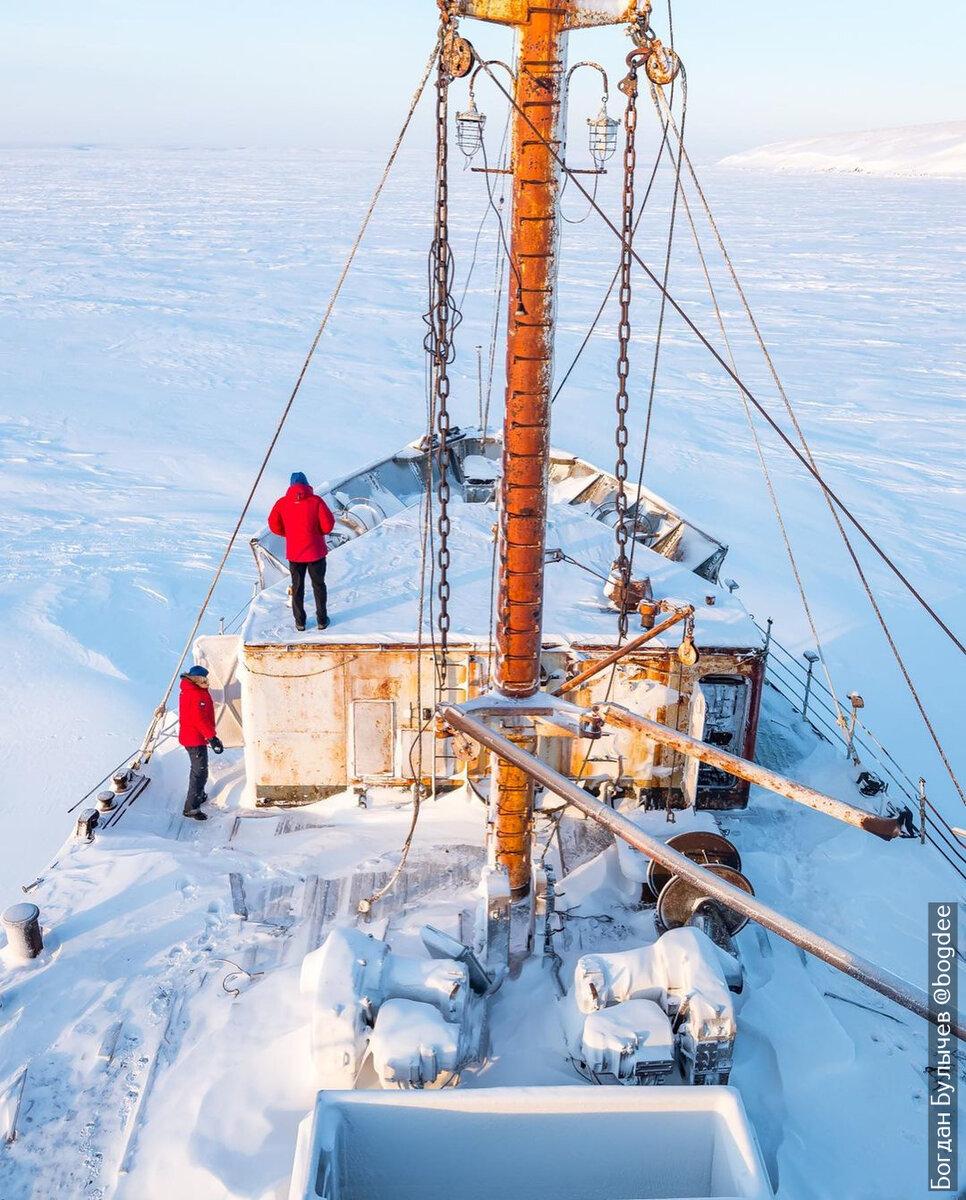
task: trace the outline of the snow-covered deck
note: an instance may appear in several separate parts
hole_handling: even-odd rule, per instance
[[[336,922],[357,923],[356,905],[394,868],[411,817],[410,806],[393,793],[363,811],[350,794],[291,812],[264,814],[240,807],[244,781],[241,754],[230,750],[214,762],[206,824],[187,823],[180,816],[188,760],[170,740],[150,762],[151,785],[117,824],[100,831],[92,844],[69,840],[28,896],[41,907],[47,949],[33,965],[2,961],[0,1073],[8,1122],[20,1097],[15,1140],[0,1155],[0,1194],[7,1200],[52,1196],[129,1200],[177,1195],[199,1200],[285,1200],[299,1123],[316,1103],[309,1048],[310,999],[299,992],[300,961]],[[849,1196],[899,1200],[918,1194],[925,1152],[926,1026],[758,928],[749,925],[737,936],[746,975],[731,1082],[742,1094],[780,1200]],[[919,886],[930,866],[912,842],[886,843],[755,790],[749,810],[718,818],[741,851],[744,869],[764,900],[902,971],[922,953],[919,926],[888,905],[899,873],[908,887]],[[453,932],[472,905],[483,852],[484,808],[459,791],[423,805],[411,856],[400,885],[376,906],[369,929],[403,953],[420,953],[419,930],[426,921]],[[464,1072],[460,1088],[580,1084],[563,1039],[569,1000],[559,1001],[548,961],[535,956],[501,987],[490,1003],[490,1052],[483,1066]],[[560,877],[557,908],[565,913],[564,932],[554,938],[566,984],[580,952],[641,946],[654,938],[652,910],[643,909],[611,843],[564,822],[565,873],[554,843],[548,854]],[[815,739],[783,703],[773,699],[762,746],[795,776],[849,800],[856,795],[846,761]],[[654,832],[679,833],[688,815],[668,826],[663,813],[639,814]],[[589,1109],[601,1091],[587,1086]]]
[[[242,632],[247,645],[318,643],[414,644],[418,640],[419,572],[422,532],[418,504],[389,517],[371,531],[330,552],[327,571],[331,625],[324,633],[310,628],[300,635],[294,630],[285,581],[268,588],[258,596]],[[546,549],[560,549],[583,566],[566,561],[547,562],[543,637],[545,645],[608,646],[616,642],[616,613],[603,596],[601,576],[608,576],[614,556],[614,532],[583,507],[559,502],[549,508]],[[475,645],[488,642],[491,619],[491,587],[496,515],[493,504],[471,504],[456,500],[451,503],[452,532],[450,536],[451,642]],[[634,577],[650,576],[655,599],[695,605],[698,645],[725,648],[759,647],[761,638],[742,604],[727,590],[695,575],[692,571],[639,545],[634,556]],[[423,620],[424,637],[430,632],[428,597]],[[311,596],[307,595],[307,609],[311,618]]]

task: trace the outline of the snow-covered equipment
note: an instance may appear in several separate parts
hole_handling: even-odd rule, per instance
[[[111,790],[106,790],[98,793],[96,798],[96,802],[98,810],[103,813],[112,811],[116,805],[115,792]]]
[[[748,918],[709,895],[704,886],[694,884],[680,876],[672,876],[661,889],[656,905],[656,922],[661,930],[670,930],[691,924],[699,928],[720,945],[729,947],[732,939],[747,923]],[[741,871],[722,864],[709,864],[706,870],[754,897],[753,885]]]
[[[22,902],[6,908],[0,919],[7,937],[7,943],[13,957],[20,960],[29,960],[37,957],[43,951],[43,940],[40,922],[40,909],[36,904],[29,902]]]
[[[468,454],[463,461],[464,496],[467,503],[489,503],[494,500],[496,485],[500,477],[499,462],[482,454]]]
[[[431,925],[424,925],[420,932],[422,942],[431,957],[435,959],[450,959],[464,964],[467,970],[470,985],[475,992],[481,995],[486,993],[493,985],[493,980],[471,948],[445,932]]]
[[[592,1088],[580,1085],[400,1091],[322,1091],[312,1113],[301,1123],[288,1200],[360,1200],[364,1197],[412,1200],[490,1200],[526,1195],[531,1200],[578,1197],[582,1200],[609,1200],[630,1196],[652,1200],[770,1200],[772,1193],[758,1143],[738,1092],[729,1087]]]
[[[74,834],[75,838],[79,841],[92,842],[94,838],[94,831],[98,826],[101,813],[99,809],[89,808],[81,811],[76,820]]]
[[[437,1008],[428,1003],[404,999],[392,999],[384,1002],[379,1009],[372,1032],[370,1046],[374,1066],[382,1087],[404,1089],[437,1086],[450,1082],[460,1067],[460,1026],[445,1019]]]
[[[596,1018],[640,1001],[657,1004],[673,1025],[676,1057],[686,1081],[695,1084],[727,1082],[731,1067],[734,1042],[737,1030],[728,976],[735,971],[735,960],[696,928],[677,928],[664,933],[655,943],[626,951],[582,956],[575,965],[574,992],[579,1011],[586,1013],[583,1044],[588,1045],[588,1028],[592,1029],[590,1044],[600,1037]]]
[[[649,1084],[659,1083],[670,1074],[674,1066],[674,1037],[669,1019],[665,1012],[654,1000],[641,998],[621,1002],[590,1014],[585,1018],[581,1041],[581,1065],[596,1080],[608,1076],[620,1083]]]
[[[332,931],[318,949],[305,957],[301,967],[300,990],[311,999],[311,1050],[316,1077],[322,1087],[353,1087],[367,1050],[372,1025],[381,995],[379,990],[383,964],[389,949],[385,943],[351,929],[338,928]]]
[[[734,972],[734,959],[700,931],[691,927],[667,931],[653,943],[625,951],[588,954],[578,959],[574,974],[574,993],[580,1012],[589,1013],[629,999],[644,997],[657,1000],[673,1018],[676,1014],[683,998],[696,988],[708,987],[711,980],[716,980],[710,992],[717,1000],[720,983],[729,992],[728,975]]]
[[[386,943],[349,927],[334,928],[319,948],[304,958],[300,978],[301,991],[312,1000],[311,1029],[312,1058],[319,1087],[353,1087],[366,1054],[381,1005],[394,998],[431,1006],[458,1031],[466,1019],[471,992],[467,966],[451,960],[419,959],[392,953]]]

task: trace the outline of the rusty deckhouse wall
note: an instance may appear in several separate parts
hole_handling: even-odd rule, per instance
[[[491,771],[486,754],[467,761],[457,759],[450,739],[436,739],[429,716],[432,703],[432,650],[423,647],[423,696],[418,693],[417,646],[309,643],[290,645],[247,645],[242,648],[241,695],[247,775],[259,803],[309,803],[358,784],[409,788],[416,774],[421,737],[424,781],[445,788],[462,782],[464,769],[477,780]],[[654,645],[627,656],[613,673],[604,672],[568,697],[586,708],[607,698],[684,732],[693,731],[694,698],[702,678],[748,679],[750,702],[743,746],[731,747],[748,758],[752,756],[764,665],[761,649],[704,649],[695,667],[682,667],[673,650]],[[556,769],[574,778],[599,774],[616,776],[619,762],[625,779],[650,799],[683,803],[684,761],[634,730],[620,730],[592,745],[586,762],[587,742],[564,737],[539,737],[538,752]],[[489,690],[489,655],[485,643],[480,647],[454,645],[450,655],[449,694],[459,703]],[[543,671],[559,679],[606,655],[611,646],[542,650]],[[715,803],[722,808],[744,805],[747,789],[739,784]]]

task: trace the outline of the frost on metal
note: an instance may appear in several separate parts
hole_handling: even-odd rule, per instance
[[[639,0],[571,0],[558,6],[561,13],[561,28],[566,29],[575,29],[629,22],[643,6]],[[459,11],[461,15],[502,24],[520,25],[526,22],[534,6],[530,0],[460,0]]]
[[[579,1010],[586,1014],[582,1043],[583,1054],[603,1049],[607,1052],[584,1060],[609,1063],[608,1072],[623,1080],[646,1075],[644,1055],[649,1041],[653,1043],[653,1013],[634,1004],[653,1004],[675,1026],[675,1050],[682,1072],[689,1083],[717,1083],[728,1082],[737,1027],[724,959],[731,958],[702,932],[690,927],[667,931],[655,943],[632,950],[581,956],[574,972],[575,997]],[[601,1013],[613,1014],[616,1024],[598,1020]],[[634,1040],[635,1021],[643,1021],[639,1040]],[[604,1032],[612,1036],[610,1042],[601,1040]],[[623,1045],[623,1058],[615,1050]]]
[[[475,1045],[473,1036],[464,1036],[464,1028],[472,1023],[468,1009],[473,998],[466,965],[447,959],[421,959],[392,953],[387,943],[350,928],[334,928],[320,947],[302,960],[300,990],[312,999],[311,1049],[315,1078],[320,1088],[353,1087],[372,1043],[378,1076],[386,1086],[418,1086],[435,1082],[441,1071],[451,1074],[458,1069],[461,1053],[471,1054]],[[407,1013],[415,1019],[408,1033],[404,1019]],[[381,1016],[388,1005],[393,1004],[385,1018]]]

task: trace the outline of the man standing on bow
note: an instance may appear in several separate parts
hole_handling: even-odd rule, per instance
[[[313,492],[304,473],[296,472],[291,475],[289,490],[274,505],[268,519],[269,530],[285,539],[292,584],[292,609],[297,631],[304,631],[306,624],[304,597],[306,572],[310,577],[315,600],[318,628],[323,631],[329,624],[327,609],[327,592],[325,580],[327,547],[325,537],[334,528],[334,517],[324,500]]]
[[[208,800],[205,788],[208,777],[208,746],[217,754],[222,753],[224,746],[217,736],[213,702],[209,692],[208,670],[202,666],[195,665],[181,675],[181,685],[179,703],[179,743],[185,747],[190,759],[189,783],[183,812],[185,817],[199,821],[207,820],[207,815],[200,811],[200,806]]]

